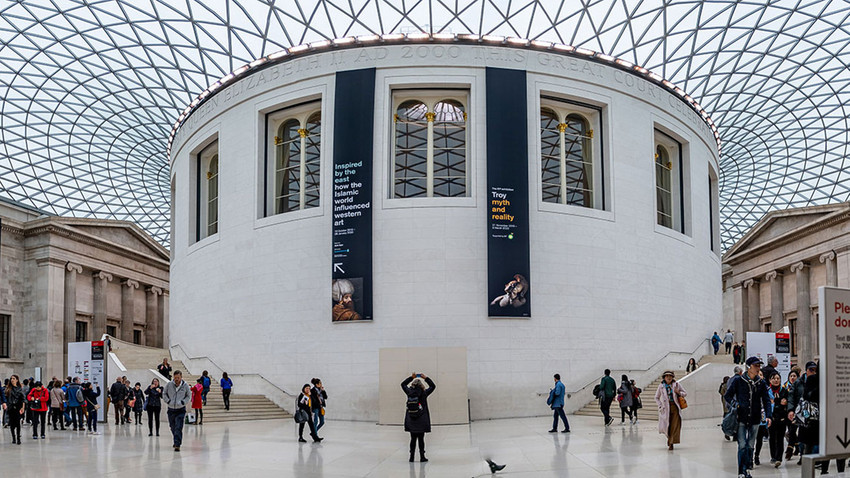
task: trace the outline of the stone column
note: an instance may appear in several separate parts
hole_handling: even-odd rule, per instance
[[[162,294],[159,300],[159,312],[158,314],[160,322],[158,325],[160,332],[157,343],[157,347],[169,349],[170,345],[169,332],[169,305],[170,291],[163,289]]]
[[[131,343],[133,342],[134,316],[134,290],[139,288],[139,283],[131,279],[126,279],[121,282],[122,286],[121,303],[121,340]]]
[[[162,289],[154,286],[145,287],[146,295],[146,324],[145,345],[152,347],[157,347],[157,341],[159,334],[159,323],[161,320],[159,313],[159,298],[162,294]]]
[[[826,286],[835,287],[838,283],[836,256],[835,251],[830,251],[820,255],[819,259],[820,263],[825,263],[826,267]]]
[[[836,255],[837,283],[838,287],[846,288],[850,288],[850,247],[845,247],[835,251]]]
[[[113,281],[113,276],[106,272],[102,271],[98,271],[92,274],[93,280],[93,320],[92,335],[97,341],[106,333],[107,321],[107,283]]]
[[[67,343],[76,341],[76,299],[77,275],[83,272],[81,265],[70,262],[65,265],[64,292],[64,342]],[[65,354],[67,354],[67,347],[65,347]]]
[[[749,279],[743,282],[743,287],[748,290],[748,302],[747,331],[752,331],[756,332],[761,330],[760,317],[760,292],[759,282],[754,279]]]
[[[774,333],[779,331],[784,325],[784,319],[783,280],[782,275],[777,271],[770,271],[765,276],[765,281],[770,282],[771,312],[771,329]]]
[[[65,278],[67,261],[48,257],[37,260],[33,288],[44,299],[35,301],[24,323],[24,363],[22,368],[31,374],[34,367],[43,367],[42,376],[64,376],[67,371],[65,366],[67,352],[65,310]]]
[[[735,335],[739,337],[739,340],[745,340],[746,334],[746,329],[748,320],[749,308],[748,294],[749,290],[743,286],[743,282],[733,285],[735,316]]]
[[[813,351],[812,322],[810,302],[809,266],[804,262],[798,262],[791,266],[791,272],[796,273],[797,305],[797,330],[799,339],[798,356],[798,363],[803,363],[813,359]]]

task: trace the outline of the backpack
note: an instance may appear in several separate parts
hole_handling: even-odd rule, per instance
[[[730,405],[726,414],[723,418],[721,426],[723,433],[727,436],[733,437],[737,436],[738,428],[737,403],[733,401]]]
[[[80,405],[84,404],[85,400],[83,393],[81,388],[77,388],[76,392],[75,397],[77,401]]]
[[[601,389],[600,384],[596,384],[598,385],[595,385],[592,391],[594,397],[599,397]]]
[[[423,407],[419,401],[419,397],[414,395],[408,395],[406,407],[407,407],[407,414],[412,418],[417,418],[422,415],[423,411]]]

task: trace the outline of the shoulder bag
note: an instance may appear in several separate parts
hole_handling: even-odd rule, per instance
[[[677,396],[680,409],[683,410],[687,408],[688,406],[687,399],[686,401],[685,397],[677,393],[676,394]]]
[[[299,424],[307,422],[309,420],[309,416],[307,412],[302,409],[299,408],[295,413],[293,419],[294,417],[295,422]]]

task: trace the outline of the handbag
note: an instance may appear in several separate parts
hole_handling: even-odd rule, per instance
[[[814,422],[819,420],[819,410],[818,405],[806,400],[801,400],[796,407],[794,412],[795,414],[793,422],[794,424],[804,428],[810,426]]]
[[[127,402],[127,406],[130,408],[133,408],[136,402],[136,401],[135,397]]]
[[[678,398],[680,409],[684,410],[685,409],[688,407],[688,404],[684,396],[679,395]]]
[[[721,426],[723,433],[727,436],[737,436],[738,430],[737,403],[733,403],[735,404],[730,405],[726,414],[723,418]]]
[[[32,410],[37,410],[41,409],[42,404],[41,399],[33,399],[28,401],[29,408]]]
[[[294,417],[295,422],[299,424],[307,422],[309,420],[309,416],[307,412],[302,409],[299,408],[294,415],[293,419]]]

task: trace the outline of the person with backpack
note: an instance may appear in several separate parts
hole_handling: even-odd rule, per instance
[[[753,356],[746,360],[747,371],[732,378],[729,383],[727,391],[724,397],[731,405],[736,414],[738,426],[737,433],[738,452],[737,457],[739,478],[751,478],[749,471],[753,467],[754,446],[763,414],[768,428],[772,423],[772,411],[766,382],[759,377],[759,373],[762,362],[758,357]]]
[[[302,387],[302,391],[297,398],[297,406],[300,411],[306,414],[306,420],[299,423],[299,437],[298,441],[303,443],[307,441],[303,437],[303,433],[305,424],[309,425],[310,434],[314,442],[320,442],[324,439],[317,435],[312,415],[311,394],[311,388],[310,384],[306,384]]]
[[[45,439],[45,428],[47,420],[47,414],[50,398],[48,390],[44,388],[42,382],[36,381],[28,394],[27,398],[32,417],[32,425],[33,439],[38,439],[38,427],[41,423],[41,439]]]
[[[718,333],[717,334],[716,330],[711,338],[711,344],[713,348],[714,354],[714,355],[718,355],[719,348],[722,342],[722,340]]]
[[[118,425],[120,419],[120,424],[125,424],[124,411],[124,401],[127,396],[127,387],[124,385],[122,377],[118,377],[114,383],[111,386],[108,393],[110,400],[114,410],[115,418],[115,425]]]
[[[12,437],[12,443],[21,445],[21,420],[25,410],[25,406],[26,398],[22,389],[19,377],[16,375],[11,375],[4,391],[6,409],[8,413],[9,427]]]
[[[211,385],[211,379],[207,370],[203,370],[201,378],[201,383],[203,388],[202,393],[202,398],[203,406],[206,406],[207,402],[207,395],[210,389]]]
[[[553,426],[549,433],[557,433],[558,418],[560,417],[564,425],[564,429],[561,433],[570,433],[570,428],[569,423],[564,412],[565,387],[560,380],[560,375],[556,373],[554,376],[555,385],[550,391],[547,403],[554,412],[553,422]]]
[[[100,408],[97,403],[97,397],[101,395],[101,390],[98,384],[95,384],[96,390],[91,387],[93,387],[92,383],[87,382],[82,386],[82,391],[85,405],[88,418],[87,427],[89,435],[97,435],[101,434],[97,430],[97,410]]]
[[[600,408],[603,414],[605,427],[612,424],[614,420],[610,415],[610,406],[616,394],[617,387],[614,379],[610,375],[610,369],[605,369],[603,377],[598,385],[594,390],[596,395],[600,398]]]
[[[431,424],[427,398],[434,392],[436,387],[434,382],[424,374],[414,372],[411,376],[406,378],[400,385],[406,396],[406,410],[403,430],[410,433],[410,449],[409,462],[413,462],[416,445],[418,441],[420,454],[420,462],[427,462],[428,460],[425,455],[424,434],[431,432]],[[427,390],[425,384],[429,385]]]
[[[66,390],[66,398],[68,402],[68,409],[69,409],[74,431],[85,429],[86,425],[84,421],[82,406],[84,402],[84,399],[79,377],[75,377]]]

